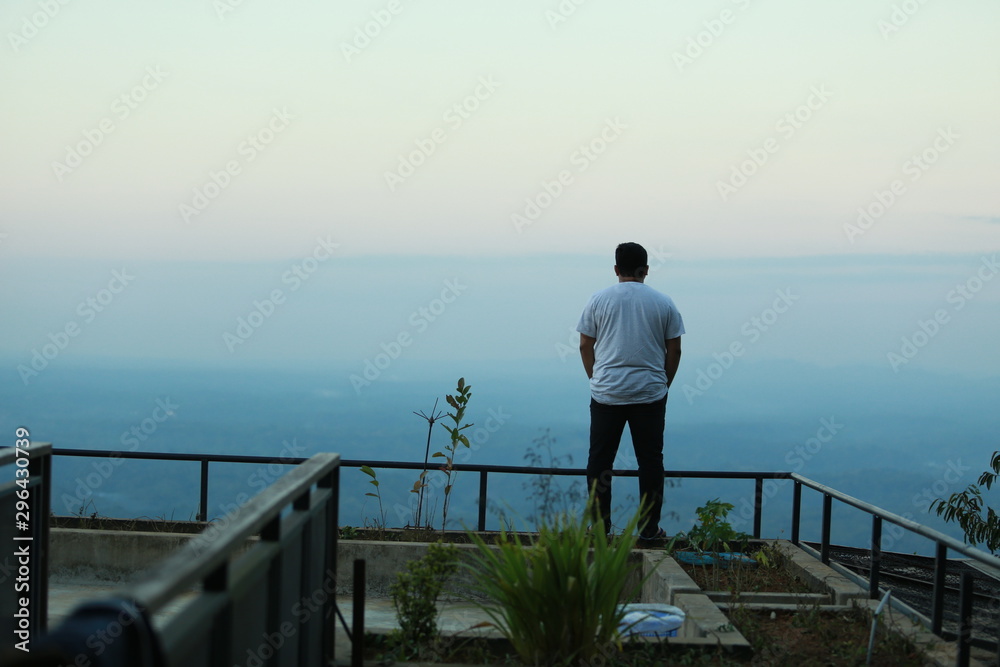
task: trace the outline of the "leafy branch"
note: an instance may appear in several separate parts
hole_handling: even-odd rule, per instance
[[[470,448],[469,439],[460,432],[474,425],[470,423],[462,425],[468,401],[471,397],[471,385],[466,385],[463,378],[459,378],[457,385],[456,395],[446,395],[446,401],[455,410],[445,415],[453,421],[454,425],[441,424],[449,432],[450,442],[443,451],[435,452],[434,457],[445,458],[445,464],[439,469],[446,474],[446,481],[444,489],[444,499],[442,507],[442,531],[445,530],[451,494],[455,481],[457,473],[454,469],[454,459],[459,445]]]
[[[983,472],[978,479],[978,484],[970,484],[964,491],[953,493],[946,501],[940,498],[932,502],[929,509],[949,522],[957,522],[964,532],[966,542],[972,546],[984,544],[991,553],[996,553],[1000,546],[1000,519],[995,510],[984,503],[981,486],[989,491],[1000,475],[1000,451],[995,451],[992,456],[990,465],[991,469]]]

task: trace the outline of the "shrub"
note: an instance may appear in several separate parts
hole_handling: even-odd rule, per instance
[[[397,579],[390,588],[400,628],[401,642],[405,645],[417,647],[428,644],[438,636],[437,620],[438,616],[437,601],[447,578],[454,571],[458,553],[456,546],[436,543],[428,546],[427,553],[423,558],[407,563],[405,571],[397,573]]]
[[[477,534],[467,533],[478,548],[467,567],[473,572],[475,590],[487,598],[488,602],[476,602],[489,616],[493,626],[506,636],[522,660],[527,664],[568,665],[584,663],[620,644],[618,626],[624,614],[620,603],[637,595],[642,582],[628,586],[628,581],[639,566],[628,561],[636,540],[635,531],[640,518],[636,512],[621,536],[609,542],[601,529],[591,533],[583,518],[565,515],[543,520],[533,545],[522,546],[517,539],[503,531],[495,549],[490,548]],[[592,516],[589,505],[584,516]]]

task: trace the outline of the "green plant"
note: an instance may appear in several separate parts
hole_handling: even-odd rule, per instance
[[[371,478],[368,482],[375,487],[375,493],[369,492],[364,495],[377,498],[379,508],[379,516],[373,521],[373,526],[380,531],[385,529],[386,525],[386,512],[384,511],[380,492],[380,485],[375,472],[369,465],[362,465],[360,469],[362,473],[366,474]]]
[[[438,636],[437,617],[437,602],[447,578],[454,570],[459,550],[453,545],[439,543],[429,544],[425,557],[407,563],[405,571],[397,573],[397,579],[390,587],[400,629],[400,639],[404,646],[417,647],[427,646]]]
[[[444,488],[444,497],[442,505],[442,532],[446,527],[451,494],[455,481],[457,473],[454,469],[454,460],[459,444],[469,448],[470,444],[468,438],[460,432],[474,425],[470,423],[462,425],[467,404],[471,396],[471,385],[466,385],[463,378],[459,378],[457,385],[456,395],[446,395],[446,401],[456,411],[445,415],[453,421],[454,426],[442,425],[450,434],[450,443],[446,447],[444,452],[437,452],[432,456],[445,458],[445,463],[440,470],[446,474],[446,480]]]
[[[437,411],[438,400],[436,399],[433,407],[429,414],[426,414],[422,411],[418,412],[414,411],[414,414],[427,421],[428,428],[423,469],[414,484],[410,492],[416,494],[418,498],[414,518],[413,524],[415,528],[423,527],[423,504],[427,485],[425,479],[428,472],[428,464],[430,448],[430,444],[434,423],[445,414]]]
[[[736,531],[726,519],[729,512],[735,507],[730,503],[724,503],[717,498],[707,502],[695,510],[699,521],[689,531],[680,533],[672,538],[667,547],[668,552],[674,550],[677,543],[682,540],[691,548],[700,553],[731,553],[731,543],[737,542],[740,551],[745,549],[750,537],[745,533]],[[719,586],[719,571],[720,565],[714,557],[711,562],[712,581],[713,589]]]
[[[487,602],[474,601],[491,619],[490,625],[497,628],[510,642],[522,661],[528,664],[561,665],[584,664],[607,651],[610,646],[621,647],[618,626],[624,614],[620,602],[634,598],[643,583],[636,575],[638,565],[630,561],[640,514],[633,515],[623,535],[609,542],[605,535],[589,532],[585,518],[591,515],[590,502],[584,515],[561,515],[541,522],[535,542],[523,547],[516,538],[503,530],[495,548],[487,545],[479,535],[466,531],[477,549],[467,566],[473,574],[475,591],[487,598]]]
[[[1000,451],[995,451],[991,459],[990,470],[984,471],[978,479],[978,484],[971,484],[963,491],[952,494],[947,501],[939,498],[931,503],[929,511],[933,510],[948,522],[956,521],[963,530],[966,542],[974,547],[981,543],[992,553],[996,553],[1000,546],[1000,519],[995,510],[984,503],[981,489],[984,485],[988,491],[1000,475]]]
[[[750,538],[746,533],[736,531],[726,519],[727,515],[735,507],[730,503],[723,503],[717,498],[707,502],[696,510],[699,521],[685,536],[688,542],[699,551],[708,552],[730,552],[730,542],[737,542],[745,544]]]

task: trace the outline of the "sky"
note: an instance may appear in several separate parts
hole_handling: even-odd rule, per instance
[[[801,471],[861,495],[890,479],[898,511],[927,512],[922,491],[971,483],[996,446],[993,407],[1000,398],[996,333],[1000,328],[1000,40],[1000,5],[992,0],[711,0],[706,2],[577,0],[478,2],[451,0],[172,0],[168,2],[8,0],[0,4],[0,397],[0,424],[22,425],[62,446],[107,443],[169,397],[185,407],[145,448],[173,451],[201,432],[205,450],[230,452],[254,436],[259,452],[280,451],[285,437],[307,438],[326,423],[350,456],[374,456],[366,428],[395,439],[388,414],[404,425],[463,374],[476,386],[475,410],[514,415],[489,448],[518,463],[525,439],[551,425],[565,454],[585,447],[587,389],[574,328],[589,295],[613,282],[613,247],[628,240],[650,250],[650,285],[671,295],[685,319],[684,354],[670,400],[670,466],[787,467],[826,420],[847,425]],[[147,366],[196,371],[183,379],[210,389],[188,394]],[[319,370],[310,380],[240,374],[243,369]],[[231,439],[215,441],[199,419],[216,419]],[[262,398],[269,391],[290,403],[306,395],[290,414]],[[116,387],[99,412],[88,412],[108,384]],[[954,463],[966,471],[956,483],[946,476]],[[702,451],[707,433],[726,445]]]
[[[613,247],[634,240],[651,249],[652,285],[672,295],[687,320],[687,383],[741,345],[745,358],[879,366],[894,378],[915,366],[990,375],[999,281],[994,281],[1000,226],[995,183],[1000,152],[1000,47],[995,38],[1000,8],[988,0],[815,3],[739,0],[706,3],[585,1],[480,3],[389,0],[344,3],[232,0],[88,4],[17,0],[0,6],[0,184],[0,276],[5,380],[29,386],[41,378],[23,371],[39,354],[52,364],[92,357],[110,361],[187,360],[234,365],[339,362],[347,385],[381,354],[392,358],[567,362],[574,326],[588,295],[612,281]]]

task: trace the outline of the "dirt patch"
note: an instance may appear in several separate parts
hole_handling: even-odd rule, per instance
[[[807,607],[795,612],[760,612],[738,609],[731,614],[732,620],[754,648],[754,656],[745,662],[754,665],[823,665],[835,667],[865,664],[871,626],[871,618],[869,612],[860,608],[839,612],[825,612],[813,607]],[[925,660],[913,644],[879,624],[872,663],[889,667],[916,667],[924,664]]]
[[[727,567],[692,565],[682,563],[681,567],[694,581],[704,591],[775,592],[806,593],[812,592],[810,586],[802,579],[789,573],[784,566],[768,567],[756,565],[733,564]]]

